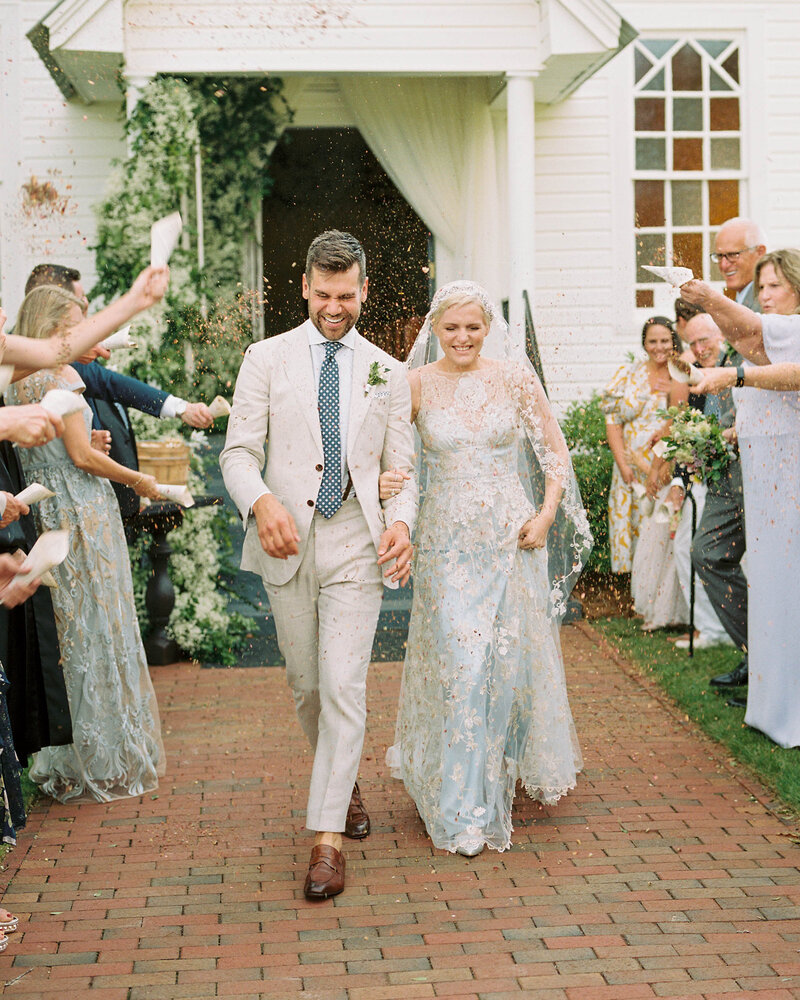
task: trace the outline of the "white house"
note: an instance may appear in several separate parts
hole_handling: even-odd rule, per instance
[[[296,128],[355,127],[433,236],[437,283],[465,274],[509,302],[511,324],[519,337],[524,320],[523,291],[530,297],[545,373],[554,400],[562,403],[601,384],[637,340],[642,318],[671,311],[671,289],[653,282],[638,266],[668,254],[713,280],[719,277],[708,257],[716,227],[733,214],[752,215],[766,227],[773,247],[800,244],[798,59],[800,8],[793,0],[643,0],[625,3],[594,0],[216,0],[0,0],[0,53],[2,57],[0,270],[4,308],[14,315],[28,269],[41,259],[75,263],[92,282],[93,203],[100,197],[111,159],[124,153],[121,82],[129,105],[154,74],[267,73],[283,78]]]

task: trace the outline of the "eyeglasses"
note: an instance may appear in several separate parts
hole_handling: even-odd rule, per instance
[[[711,261],[716,264],[723,260],[726,260],[731,263],[735,263],[743,253],[756,249],[758,247],[754,246],[745,247],[741,250],[724,253],[711,253],[710,256]]]

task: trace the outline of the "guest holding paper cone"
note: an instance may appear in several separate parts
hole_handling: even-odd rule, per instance
[[[81,311],[81,321],[60,332],[59,336],[37,341],[23,336],[1,333],[7,317],[0,308],[0,362],[15,365],[15,379],[41,368],[52,368],[75,360],[137,314],[153,305],[162,298],[167,288],[169,273],[166,267],[157,268],[150,266],[140,273],[129,291],[114,302],[88,319],[83,318],[83,304],[79,303]]]
[[[109,455],[117,462],[138,471],[136,442],[128,411],[128,407],[164,419],[177,418],[191,428],[208,429],[218,414],[201,402],[191,402],[151,385],[93,362],[99,357],[107,358],[109,353],[101,344],[80,356],[74,368],[86,387],[85,396],[92,412],[92,438],[94,446]],[[37,265],[32,271],[25,285],[26,295],[41,285],[55,285],[75,295],[80,301],[85,315],[89,303],[82,286],[80,272],[74,268],[52,263]],[[124,524],[129,528],[139,509],[139,501],[132,489],[114,481],[112,485],[116,495]]]
[[[56,496],[35,506],[34,513],[39,530],[65,528],[70,531],[70,549],[66,560],[52,571],[58,583],[52,594],[65,679],[71,708],[74,741],[71,745],[44,747],[33,759],[30,776],[48,794],[62,801],[87,798],[103,801],[153,790],[165,768],[156,698],[150,680],[136,615],[128,554],[121,520],[109,479],[127,484],[140,496],[159,498],[154,478],[124,467],[90,445],[91,410],[81,399],[81,409],[65,417],[63,438],[20,453],[27,478],[51,489]],[[68,339],[70,329],[82,323],[81,301],[58,287],[44,286],[33,290],[22,303],[17,326],[18,334],[32,342]],[[38,402],[50,388],[80,393],[84,385],[70,366],[62,365],[54,370],[29,376],[6,392],[9,402]]]

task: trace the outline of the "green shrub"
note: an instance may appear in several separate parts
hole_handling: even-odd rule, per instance
[[[606,573],[611,571],[610,550],[608,526],[608,504],[613,462],[613,457],[606,442],[605,417],[599,406],[599,396],[595,393],[590,399],[576,401],[568,407],[561,422],[561,426],[571,453],[573,464],[583,500],[594,537],[594,547],[586,568],[593,571]]]

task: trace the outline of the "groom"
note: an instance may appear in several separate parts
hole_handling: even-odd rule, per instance
[[[390,587],[408,581],[412,548],[409,536],[417,512],[416,485],[412,477],[382,511],[378,489],[379,472],[396,466],[412,474],[414,461],[410,393],[403,365],[361,337],[355,328],[368,287],[364,249],[352,235],[333,230],[316,237],[309,249],[301,286],[310,317],[301,327],[249,346],[238,377],[225,447],[219,459],[225,483],[247,527],[241,567],[263,576],[300,723],[315,753],[307,806],[307,827],[316,833],[304,890],[308,899],[326,899],[344,889],[345,860],[341,852],[342,834],[359,840],[369,834],[369,822],[356,782],[366,720],[366,677],[383,591],[383,573]]]

